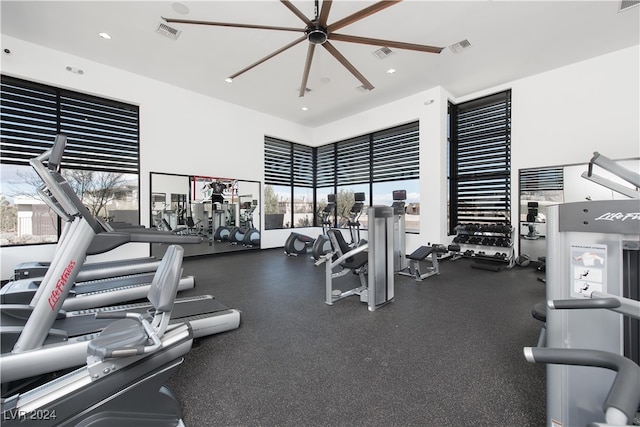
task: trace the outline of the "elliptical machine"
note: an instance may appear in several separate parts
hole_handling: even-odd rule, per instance
[[[335,194],[329,194],[327,197],[328,202],[324,209],[320,212],[322,226],[323,230],[322,234],[315,238],[296,232],[292,232],[288,237],[284,245],[284,251],[287,256],[296,256],[307,253],[311,249],[314,259],[318,259],[323,255],[331,251],[331,244],[327,235],[327,231],[331,225],[330,216],[334,209],[336,204],[336,198]]]
[[[314,241],[312,249],[312,255],[315,260],[319,260],[324,255],[332,251],[332,244],[327,232],[331,227],[331,221],[330,217],[336,206],[336,194],[329,194],[327,197],[328,203],[322,211],[321,214],[321,220],[323,231]]]
[[[247,202],[248,206],[246,208],[245,212],[240,215],[240,220],[241,224],[240,227],[233,227],[229,232],[228,239],[231,244],[236,244],[241,243],[245,246],[252,247],[260,244],[260,233],[253,225],[253,213],[257,207],[257,200],[253,200],[250,204]]]
[[[359,219],[362,213],[364,206],[365,196],[365,192],[354,193],[354,202],[349,213],[349,218],[347,222],[351,237],[351,241],[349,245],[350,248],[354,248],[366,243],[366,240],[361,240],[360,235],[360,225]]]

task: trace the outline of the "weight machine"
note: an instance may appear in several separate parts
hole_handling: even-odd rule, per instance
[[[394,278],[392,252],[393,228],[393,210],[387,206],[373,206],[368,209],[369,231],[368,236],[369,242],[352,249],[344,239],[340,230],[332,228],[328,231],[334,250],[320,258],[314,265],[325,264],[326,271],[325,304],[332,305],[337,301],[353,295],[359,295],[361,302],[367,303],[368,311],[374,311],[394,299]],[[358,274],[359,278],[359,286],[346,291],[342,291],[333,287],[333,281],[351,272]]]
[[[624,200],[588,201],[550,206],[548,210],[546,272],[546,295],[551,309],[546,311],[546,348],[525,348],[525,355],[528,361],[550,363],[547,367],[547,425],[552,427],[614,424],[618,425],[632,423],[640,400],[640,377],[637,372],[640,359],[640,303],[640,194],[637,190],[640,185],[640,175],[625,169],[595,152],[586,175],[593,179],[593,165],[600,166],[635,186],[635,190],[612,181],[598,178],[594,181],[635,199]],[[597,366],[619,371],[618,375],[606,370],[585,368],[585,366]],[[595,307],[602,308],[597,310],[573,309]]]

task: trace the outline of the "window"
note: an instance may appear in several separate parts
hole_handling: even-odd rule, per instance
[[[28,164],[29,159],[38,156],[50,147],[58,133],[65,133],[69,139],[61,164],[61,171],[87,207],[95,215],[110,220],[139,224],[139,162],[138,107],[118,102],[27,81],[3,75],[0,84],[2,113],[0,125],[2,135],[0,157],[2,185],[1,207],[3,216],[2,227],[2,246],[54,242],[59,235],[57,218],[36,195],[36,189],[41,183]]]
[[[312,226],[314,219],[313,209],[314,167],[314,148],[269,137],[265,137],[264,149],[265,163],[265,229],[301,227]]]
[[[394,190],[405,190],[408,198],[405,202],[405,230],[411,232],[419,232],[420,195],[419,188],[419,129],[417,121],[408,124],[377,132],[372,135],[372,180],[373,184],[372,191],[372,205],[385,205],[389,206],[393,203],[392,194]]]
[[[335,163],[336,155],[336,144],[322,145],[316,149],[316,162],[315,166],[316,176],[316,213],[322,211],[327,205],[329,194],[336,194],[335,182],[336,178],[336,167]],[[333,211],[328,218],[334,227],[336,223],[335,218],[335,207]],[[315,225],[321,227],[321,217],[317,213]]]
[[[510,167],[511,91],[506,91],[456,105],[450,107],[450,142],[449,146],[450,194],[449,208],[450,224],[450,233],[454,235],[456,226],[460,223],[509,223],[511,206]]]
[[[268,216],[281,216],[282,220],[266,221],[266,228],[299,227],[312,225],[321,226],[320,211],[326,206],[328,194],[336,194],[338,204],[330,218],[332,224],[346,224],[356,193],[361,192],[365,194],[365,206],[359,218],[362,228],[368,227],[367,208],[371,205],[391,205],[393,190],[407,190],[407,230],[419,232],[419,125],[417,121],[384,130],[313,148],[265,136],[265,211]]]
[[[335,184],[337,187],[337,220],[338,226],[343,227],[346,225],[352,216],[351,209],[354,204],[355,199],[354,193],[365,192],[365,203],[357,219],[360,223],[362,228],[366,228],[368,223],[367,214],[367,208],[370,204],[370,190],[369,186],[371,181],[371,146],[369,134],[336,143],[336,177]]]

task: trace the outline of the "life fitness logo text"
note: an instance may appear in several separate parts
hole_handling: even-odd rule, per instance
[[[616,221],[635,220],[640,221],[640,213],[624,213],[619,212],[615,213],[611,212],[608,212],[595,219],[597,221],[601,220],[608,221]]]
[[[54,310],[55,306],[59,301],[62,294],[62,290],[67,282],[76,263],[74,260],[71,260],[63,272],[61,276],[58,280],[55,289],[51,293],[48,299],[49,304],[52,311]]]

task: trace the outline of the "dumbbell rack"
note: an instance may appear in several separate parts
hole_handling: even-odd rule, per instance
[[[513,244],[513,236],[514,228],[508,224],[459,224],[456,228],[456,235],[452,242],[460,245],[460,254],[464,257],[477,259],[479,262],[488,261],[505,264],[508,269],[515,265],[515,254]]]

